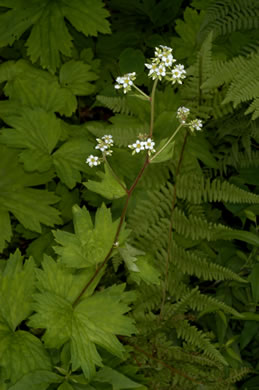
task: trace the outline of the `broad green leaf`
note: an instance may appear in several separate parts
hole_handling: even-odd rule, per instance
[[[239,313],[239,316],[234,316],[234,318],[236,317],[238,319],[250,321],[255,321],[259,322],[259,314],[252,312],[243,312]]]
[[[34,263],[32,259],[27,260],[23,267],[23,258],[18,250],[14,254],[10,256],[2,276],[0,278],[0,300],[1,304],[0,309],[1,316],[13,331],[23,320],[27,318],[32,311],[32,294],[34,290],[34,281],[35,277],[34,272]]]
[[[141,272],[140,271],[136,263],[138,260],[138,258],[136,256],[144,255],[146,253],[144,252],[139,250],[126,243],[124,248],[119,248],[119,252],[121,255],[129,271],[137,272]]]
[[[145,58],[141,50],[137,49],[130,48],[126,48],[121,54],[119,58],[119,63],[121,74],[123,75],[127,73],[135,72],[138,74],[144,71],[144,68]]]
[[[131,277],[135,282],[139,284],[141,280],[148,284],[154,284],[159,285],[160,283],[160,272],[156,267],[155,269],[153,258],[151,255],[148,254],[146,255],[138,257],[137,266],[139,269],[139,273],[133,273],[132,272]]]
[[[79,273],[73,273],[71,269],[69,269],[62,264],[54,261],[51,257],[44,255],[44,259],[42,263],[42,269],[44,270],[38,269],[36,270],[38,281],[38,289],[42,291],[48,291],[54,293],[59,297],[65,299],[72,304],[76,299],[84,287],[88,282],[96,271],[96,267],[89,268]],[[96,279],[87,290],[84,295],[85,296],[91,295],[93,292],[103,273],[100,271],[100,276],[96,277]]]
[[[249,282],[250,280],[252,291],[254,304],[255,303],[257,304],[259,301],[259,264],[255,264],[249,277]]]
[[[72,390],[75,388],[67,382],[63,382],[58,388],[58,390]]]
[[[184,20],[180,19],[177,19],[175,29],[180,37],[175,37],[171,38],[172,46],[174,49],[176,58],[181,59],[188,57],[189,63],[193,63],[195,60],[198,47],[198,34],[200,30],[201,24],[204,18],[205,13],[202,10],[200,13],[190,7],[186,7],[184,14]]]
[[[80,199],[79,197],[80,193],[78,188],[75,188],[75,189],[71,191],[64,185],[60,182],[57,186],[56,189],[56,193],[60,198],[61,199],[57,206],[60,210],[63,221],[66,223],[72,220],[73,217],[72,212],[72,208],[74,204],[78,204],[80,203]]]
[[[189,137],[188,142],[186,148],[186,153],[190,153],[190,154],[203,162],[207,166],[211,168],[218,168],[218,164],[212,153],[210,151],[210,145],[208,141],[206,139],[203,134],[198,134],[195,136]]]
[[[255,246],[259,246],[259,236],[251,232],[238,230],[234,230],[236,231],[226,231],[215,234],[215,239],[219,239],[228,240],[235,239],[243,241]]]
[[[244,323],[244,327],[240,335],[239,344],[240,342],[240,350],[244,349],[252,340],[258,333],[259,324],[255,321],[247,321]]]
[[[20,158],[24,164],[26,171],[32,171],[36,170],[41,171],[45,171],[49,170],[52,164],[51,154],[59,139],[61,134],[60,120],[52,113],[45,112],[41,109],[32,109],[29,108],[22,110],[21,116],[9,119],[8,124],[14,128],[12,129],[3,129],[0,136],[0,142],[4,143],[10,146],[25,149],[20,155]]]
[[[90,71],[91,67],[89,65],[85,64],[81,61],[72,60],[62,65],[59,76],[61,87],[67,88],[71,90],[73,94],[80,96],[92,94],[95,88],[93,84],[90,84],[90,81],[94,81],[98,78],[96,74]]]
[[[12,386],[8,389],[11,390],[46,390],[49,386],[51,384],[56,383],[60,383],[63,379],[62,377],[50,371],[44,370],[35,370],[25,375]]]
[[[110,14],[103,8],[104,4],[101,0],[83,0],[74,0],[72,4],[69,0],[52,1],[44,0],[36,0],[32,2],[28,2],[24,0],[13,2],[8,2],[1,0],[0,5],[11,9],[0,15],[0,47],[10,45],[24,33],[29,28],[33,26],[26,44],[28,48],[27,52],[30,57],[32,62],[40,61],[40,65],[44,68],[48,68],[53,74],[61,64],[60,54],[70,56],[73,45],[71,36],[68,31],[65,21],[65,19],[86,36],[90,35],[97,36],[98,32],[105,33],[110,33],[109,23],[106,19]]]
[[[50,74],[46,71],[37,68],[21,58],[18,62],[10,61],[4,63],[0,65],[0,82],[8,81],[7,82],[4,88],[5,95],[15,102],[17,108],[18,103],[32,108],[39,107],[47,111],[58,112],[61,114],[69,116],[76,110],[77,102],[75,97],[71,90],[61,87],[56,76]],[[3,113],[3,119],[6,119],[6,115],[10,114],[10,109],[12,109],[12,115],[17,116],[17,109],[15,112],[15,107],[12,107],[11,102],[1,102],[0,108],[0,115]],[[2,106],[5,107],[6,103],[9,103],[9,113],[1,109]]]
[[[80,172],[89,172],[89,168],[85,162],[88,155],[93,152],[93,147],[91,143],[85,138],[79,137],[81,138],[73,138],[63,144],[53,155],[54,166],[55,166],[58,175],[63,183],[64,183],[70,188],[75,187],[76,183],[81,181],[81,176]]]
[[[53,252],[52,247],[54,244],[54,239],[53,235],[51,231],[46,229],[46,231],[44,231],[40,234],[38,238],[34,239],[28,246],[26,253],[27,256],[32,256],[34,259],[37,266],[39,266],[41,263],[43,259],[43,255],[46,254],[52,254]]]
[[[93,379],[94,382],[100,382],[109,383],[112,385],[112,389],[114,390],[135,389],[140,387],[140,384],[138,384],[119,372],[111,368],[106,366],[106,367],[100,369],[97,374]]]
[[[122,185],[126,188],[124,182],[120,181],[122,184],[121,186],[118,181],[113,175],[109,168],[105,163],[104,168],[105,172],[97,172],[97,176],[102,180],[100,182],[89,180],[85,183],[83,183],[89,190],[97,193],[103,196],[103,197],[111,200],[120,198],[126,195],[126,191],[123,189]]]
[[[81,210],[76,204],[73,208],[73,217],[75,229],[75,234],[70,233],[58,230],[54,233],[56,241],[60,246],[53,248],[61,257],[60,261],[70,267],[81,268],[91,267],[96,265],[104,260],[112,245],[118,225],[118,221],[112,222],[111,211],[103,204],[97,211],[95,217],[95,223],[94,228],[91,219],[90,214],[84,206]],[[123,231],[122,233],[121,242],[123,239]]]
[[[47,353],[39,339],[30,333],[20,330],[13,332],[5,325],[0,323],[0,364],[4,369],[8,378],[10,378],[12,383],[16,382],[29,372],[37,369],[48,370],[51,368],[50,360]]]
[[[11,223],[10,219],[9,214],[7,211],[0,208],[0,218],[1,222],[0,227],[0,252],[4,249],[6,240],[7,241],[10,241],[12,234],[12,230]]]
[[[41,292],[35,295],[36,302],[35,307],[35,311],[28,324],[33,327],[46,329],[43,339],[47,348],[56,348],[62,346],[65,342],[69,341],[70,345],[71,361],[73,370],[77,370],[81,367],[86,378],[91,378],[95,373],[95,366],[101,366],[102,362],[101,358],[96,348],[97,345],[122,358],[124,349],[118,340],[116,334],[129,336],[136,331],[132,320],[124,315],[129,309],[128,305],[124,302],[130,303],[132,299],[132,294],[124,292],[125,285],[114,286],[90,296],[83,297],[77,306],[73,307],[71,303],[66,298],[62,297],[56,293],[56,288],[52,283],[52,287],[47,286],[48,290],[44,289],[47,282],[47,275],[44,276],[45,283],[41,284]],[[52,279],[55,280],[55,275],[52,275]]]
[[[242,362],[242,358],[241,360],[240,354],[233,350],[235,349],[228,347],[226,349],[227,354],[232,358],[240,362],[241,364]]]
[[[178,106],[175,107],[175,102],[176,98],[175,94],[169,93],[167,88],[165,91],[158,93],[156,103],[158,106],[156,115],[156,119],[154,123],[154,133],[158,135],[160,140],[164,138],[170,137],[175,131],[179,125],[179,122],[174,113],[173,110],[177,110]],[[169,104],[170,100],[172,101],[171,104],[170,109],[167,108],[166,104]]]
[[[144,252],[137,249],[128,244],[126,244],[124,248],[119,248],[119,252],[121,255],[129,271],[130,271],[131,277],[135,282],[139,284],[141,280],[148,284],[159,284],[160,282],[159,278],[160,274],[159,270],[154,267],[154,262],[151,255],[147,254]]]
[[[28,188],[30,186],[42,184],[51,179],[51,175],[48,173],[44,175],[31,174],[25,173],[18,161],[18,156],[17,151],[9,149],[6,146],[0,145],[0,153],[1,157],[0,162],[0,195],[1,213],[5,212],[4,215],[4,222],[6,227],[10,226],[10,223],[8,219],[7,212],[10,212],[27,228],[34,231],[41,232],[41,223],[51,226],[57,223],[61,223],[58,210],[54,209],[51,205],[57,202],[58,198],[53,193],[43,190]],[[10,231],[6,230],[9,236]]]
[[[175,143],[174,141],[169,143],[163,150],[162,149],[166,144],[169,139],[170,138],[162,139],[158,146],[156,146],[156,153],[158,153],[158,155],[156,157],[155,154],[151,158],[151,163],[159,163],[164,162],[169,160],[173,157],[174,151],[174,147]],[[160,152],[161,149],[162,151]]]

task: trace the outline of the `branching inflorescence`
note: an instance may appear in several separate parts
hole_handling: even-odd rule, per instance
[[[167,46],[159,45],[161,46],[155,48],[155,57],[151,59],[151,63],[146,63],[145,65],[149,70],[148,76],[154,81],[151,97],[147,95],[139,88],[134,83],[136,77],[136,73],[132,72],[116,78],[115,90],[123,89],[124,94],[128,93],[134,88],[144,97],[151,102],[151,118],[150,129],[153,129],[154,117],[154,98],[157,82],[163,79],[172,83],[173,86],[175,83],[181,84],[186,77],[186,72],[183,65],[180,64],[173,66],[176,61],[172,54],[173,49]],[[199,119],[195,119],[189,122],[186,122],[191,110],[185,107],[179,107],[176,116],[180,122],[180,126],[161,149],[157,151],[155,149],[155,142],[152,138],[152,131],[148,134],[140,134],[137,140],[133,144],[127,145],[132,151],[132,155],[137,154],[146,150],[148,158],[152,155],[152,160],[164,150],[183,126],[188,127],[190,131],[201,130],[202,126],[202,121]],[[101,139],[97,138],[98,145],[94,148],[101,151],[103,155],[102,157],[91,155],[86,159],[86,163],[91,167],[97,166],[102,162],[107,162],[106,156],[111,156],[112,154],[111,146],[113,146],[113,140],[111,135],[104,135]]]

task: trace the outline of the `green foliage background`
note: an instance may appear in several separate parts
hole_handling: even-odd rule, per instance
[[[257,0],[160,0],[43,0],[0,0],[0,376],[0,390],[102,390],[231,389],[254,390],[259,389],[259,312],[259,241],[257,219],[259,212],[259,92],[259,6]],[[158,163],[149,165],[131,196],[117,247],[114,242],[126,196],[105,165],[91,169],[85,162],[87,156],[95,151],[95,138],[111,133],[115,143],[113,156],[109,160],[111,166],[127,187],[131,186],[144,162],[142,156],[132,156],[126,147],[149,129],[150,105],[132,93],[125,95],[114,90],[115,78],[133,70],[137,73],[136,85],[149,94],[153,86],[144,68],[145,60],[153,56],[154,48],[161,44],[173,47],[175,58],[186,66],[187,76],[182,87],[159,84],[156,92],[154,134],[156,145],[163,144],[177,127],[176,110],[181,105],[190,108],[193,116],[203,119],[205,129],[194,136],[183,131],[178,134],[172,149]]]

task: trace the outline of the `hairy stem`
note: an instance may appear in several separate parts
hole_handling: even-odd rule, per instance
[[[153,85],[152,92],[151,91],[151,96],[150,101],[151,99],[151,111],[150,124],[150,128],[149,137],[151,138],[153,134],[154,122],[154,117],[155,93],[158,81],[158,79],[156,79]]]
[[[156,152],[150,160],[150,162],[156,158],[170,143],[179,131],[183,125],[184,124],[180,124],[176,130],[166,143],[161,149]]]
[[[134,84],[132,85],[143,97],[144,95],[145,99],[150,101],[150,96],[149,96],[146,94]]]
[[[96,270],[92,277],[88,282],[83,288],[73,303],[74,308],[79,302],[81,298],[89,287],[94,281],[97,277],[102,269],[104,268],[110,257],[117,243],[123,224],[127,210],[128,206],[129,200],[134,190],[150,162],[149,157],[147,152],[145,161],[130,189],[127,189],[121,182],[108,163],[106,158],[104,157],[105,161],[110,169],[113,175],[120,184],[125,191],[127,196],[117,229],[112,245],[105,258],[98,268]],[[158,80],[155,80],[153,86],[150,100],[151,106],[150,129],[150,138],[152,135],[154,123],[154,102],[155,92]]]

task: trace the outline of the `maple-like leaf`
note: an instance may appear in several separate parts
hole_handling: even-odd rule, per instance
[[[60,199],[52,193],[44,190],[30,188],[30,186],[36,186],[40,184],[44,184],[52,178],[52,173],[48,173],[40,175],[36,174],[29,174],[24,171],[19,163],[17,151],[8,148],[0,144],[0,153],[1,157],[0,162],[0,215],[2,216],[1,223],[1,229],[3,233],[0,237],[0,251],[4,248],[5,244],[11,237],[10,212],[28,229],[41,233],[41,223],[50,226],[61,223],[58,210],[50,206]]]
[[[108,199],[117,199],[122,197],[126,195],[126,192],[116,179],[112,174],[109,168],[108,168],[105,163],[104,168],[105,172],[98,172],[97,174],[101,179],[101,181],[96,182],[98,181],[89,180],[85,183],[83,183],[88,189],[99,194]],[[125,184],[123,182],[122,185],[126,188]]]
[[[26,261],[23,267],[23,258],[18,250],[17,250],[14,255],[11,255],[1,276],[0,277],[0,299],[1,303],[0,310],[0,317],[2,317],[9,326],[12,331],[15,331],[16,327],[25,319],[28,317],[32,310],[32,294],[34,290],[34,281],[35,277],[34,272],[34,263],[32,259]]]
[[[8,124],[14,128],[2,129],[0,137],[0,142],[4,143],[10,146],[25,149],[20,155],[20,159],[24,164],[26,171],[46,171],[50,169],[52,165],[52,158],[51,154],[59,139],[61,134],[61,127],[60,120],[52,113],[46,112],[42,109],[36,109],[26,108],[21,111],[21,115],[19,116],[9,117]]]
[[[104,3],[100,0],[73,0],[73,3],[69,0],[36,0],[32,1],[22,0],[0,0],[0,6],[10,9],[0,15],[0,47],[11,45],[27,30],[31,28],[30,34],[26,44],[28,54],[33,63],[39,60],[42,67],[47,68],[54,74],[61,62],[60,55],[70,56],[73,45],[71,36],[66,25],[65,19],[75,27],[74,28],[86,35],[97,36],[98,33],[110,33],[109,23],[106,19],[109,15],[108,11],[104,9]]]
[[[0,115],[6,121],[10,115],[15,116],[19,115],[19,110],[17,113],[17,107],[13,106],[13,101],[22,108],[24,106],[34,108],[38,107],[51,112],[58,112],[62,115],[71,116],[77,107],[77,100],[75,95],[88,95],[94,90],[94,86],[89,82],[96,80],[97,76],[91,69],[89,65],[85,64],[81,61],[70,61],[62,66],[58,77],[34,66],[27,61],[21,59],[17,61],[8,61],[0,65],[0,82],[6,82],[4,89],[5,95],[9,97],[10,101],[0,101]]]
[[[93,290],[92,286],[74,308],[73,304],[82,289],[82,283],[83,279],[78,272],[72,275],[62,264],[54,262],[51,258],[46,257],[43,262],[43,270],[38,270],[38,287],[40,292],[35,295],[36,302],[34,306],[35,313],[29,321],[29,325],[33,327],[46,329],[43,338],[46,347],[51,348],[58,348],[67,342],[69,342],[71,356],[72,370],[76,370],[81,367],[86,377],[89,378],[95,374],[95,366],[102,366],[102,361],[96,347],[98,345],[106,349],[110,352],[120,357],[123,356],[124,349],[121,343],[117,340],[116,334],[125,335],[130,336],[135,330],[132,319],[124,315],[129,309],[127,303],[131,302],[133,297],[132,293],[124,292],[125,285],[113,286],[100,292],[96,292],[92,295]],[[82,271],[84,278],[87,274],[89,279],[93,274],[93,268]],[[83,283],[87,284],[87,277]]]
[[[61,256],[60,261],[70,267],[81,268],[95,266],[99,263],[102,262],[113,244],[113,242],[119,221],[112,221],[111,211],[103,204],[97,211],[95,217],[95,224],[94,226],[89,212],[84,206],[81,210],[77,205],[73,206],[73,217],[75,230],[75,234],[59,230],[59,231],[54,232],[55,239],[60,246],[57,246],[53,249]],[[120,237],[120,242],[123,242],[128,231],[122,230]]]
[[[12,254],[7,262],[3,272],[0,276],[0,300],[1,304],[0,309],[0,366],[4,368],[5,375],[14,383],[25,374],[36,369],[48,369],[51,367],[49,357],[43,346],[38,338],[26,331],[17,330],[17,326],[30,315],[33,309],[32,295],[34,291],[34,283],[35,277],[33,259],[27,260],[23,266],[23,258],[17,250],[13,256]]]

